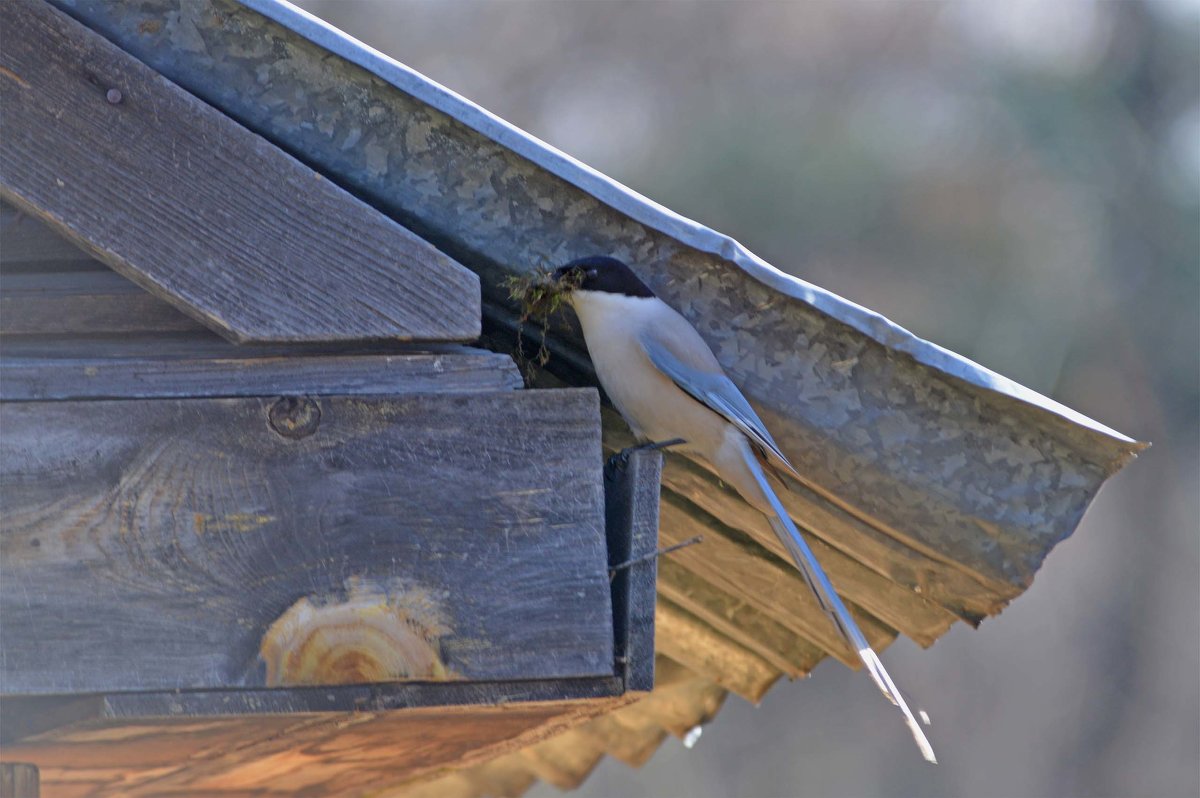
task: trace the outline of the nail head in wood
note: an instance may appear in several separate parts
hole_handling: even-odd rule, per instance
[[[283,397],[274,403],[268,413],[269,424],[276,433],[284,437],[297,440],[310,436],[316,432],[320,422],[321,414],[319,404],[307,397]]]

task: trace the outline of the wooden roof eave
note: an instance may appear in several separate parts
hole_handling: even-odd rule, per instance
[[[811,533],[871,571],[954,616],[976,623],[1024,590],[1052,546],[1071,533],[1102,483],[1143,447],[1139,443],[912,334],[865,309],[772,268],[733,240],[664,209],[293,6],[271,0],[213,0],[185,5],[168,0],[53,0],[68,12],[190,91],[386,213],[481,275],[486,331],[495,345],[513,347],[512,308],[499,284],[504,276],[599,251],[628,259],[661,295],[693,321],[761,413],[781,445],[809,480],[788,497],[789,507]],[[723,498],[704,471],[678,462],[663,472],[667,493],[692,503],[698,526],[717,520],[743,537],[736,542],[749,557],[775,556],[754,514]],[[577,336],[553,340],[557,376],[574,383],[593,381]],[[608,446],[621,439],[619,424],[605,432]]]

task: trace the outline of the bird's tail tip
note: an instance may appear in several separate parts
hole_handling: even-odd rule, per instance
[[[913,714],[874,650],[868,647],[858,652],[869,673],[883,694],[904,713],[906,723],[924,759],[933,764],[937,764],[937,758],[930,743]]]

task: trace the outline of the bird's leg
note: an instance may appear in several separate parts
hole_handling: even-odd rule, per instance
[[[686,440],[679,438],[675,438],[664,441],[654,442],[648,442],[628,447],[612,455],[607,462],[605,467],[606,471],[617,469],[624,471],[628,464],[629,460],[633,452],[645,450],[649,451],[665,449],[674,446],[685,444]]]

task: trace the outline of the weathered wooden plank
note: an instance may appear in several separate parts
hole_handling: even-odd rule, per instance
[[[393,342],[356,342],[257,344],[234,344],[209,331],[200,333],[170,336],[149,336],[103,335],[65,338],[57,336],[24,336],[7,338],[0,342],[6,354],[23,358],[65,359],[80,358],[111,359],[148,357],[156,353],[163,358],[202,358],[219,360],[238,357],[281,358],[306,355],[407,354],[427,353],[436,354],[458,354],[485,351],[473,346],[456,343],[423,342],[419,343]],[[559,385],[563,389],[573,386]]]
[[[420,779],[446,768],[472,766],[540,742],[623,704],[623,697],[598,700],[477,707],[441,707],[377,713],[372,712],[245,716],[206,720],[148,719],[139,724],[95,723],[26,740],[5,749],[39,765],[50,789],[82,780],[94,783],[93,796],[213,795],[218,796],[319,794],[324,795],[359,794],[368,788],[378,790]]]
[[[518,798],[532,785],[535,776],[566,790],[596,765],[602,751],[635,768],[645,764],[669,732],[681,738],[694,727],[712,720],[727,694],[718,686],[665,656],[659,656],[656,663],[657,683],[653,691],[632,703],[591,719],[577,729],[578,735],[558,739],[569,748],[578,745],[578,750],[568,750],[561,755],[548,753],[551,748],[539,746],[539,755],[524,751],[505,755],[479,766],[441,775],[428,781],[403,787],[382,794],[387,798],[461,798],[465,796],[498,796],[502,798]]]
[[[0,95],[6,111],[0,123],[0,188],[6,201],[44,220],[75,244],[219,332],[237,341],[299,341],[386,338],[413,340],[466,340],[479,335],[480,305],[478,278],[441,252],[83,26],[39,0],[11,0],[0,5],[5,34]]]
[[[0,334],[11,335],[82,335],[126,333],[174,333],[206,330],[205,326],[110,269],[93,271],[61,271],[24,274],[0,274]]]
[[[794,678],[806,675],[826,656],[825,651],[748,605],[744,599],[718,589],[667,557],[660,561],[658,586],[660,594],[733,641],[758,655],[788,676]]]
[[[612,673],[612,626],[602,522],[599,432],[594,391],[576,390],[373,398],[313,398],[283,408],[264,398],[0,404],[0,499],[6,509],[0,533],[0,613],[4,618],[4,690],[14,693],[173,689],[305,683],[328,675],[304,670],[305,661],[284,660],[300,670],[272,672],[268,631],[342,627],[379,612],[400,625],[375,630],[405,643],[410,659],[399,665],[389,660],[391,648],[353,652],[395,677],[419,665],[435,678],[496,679],[606,675]],[[272,625],[297,613],[308,619],[294,627]],[[368,671],[357,671],[360,681],[386,681]]]
[[[29,696],[0,698],[6,726],[11,724],[17,728],[4,731],[4,740],[19,739],[83,721],[123,718],[133,724],[157,717],[199,717],[264,714],[299,714],[372,711],[376,712],[431,707],[487,706],[514,703],[597,700],[626,694],[622,678],[612,675],[598,677],[442,682],[390,682],[365,685],[327,685],[312,687],[150,691],[107,693],[67,699],[56,696]]]
[[[56,233],[35,217],[21,212],[7,202],[0,201],[0,272],[13,272],[31,270],[97,270],[105,267],[86,253]]]
[[[591,718],[623,705],[628,699],[622,697],[586,702],[556,702],[544,705],[515,705],[437,709],[415,723],[403,713],[382,713],[366,724],[357,716],[336,720],[304,731],[300,737],[287,742],[286,752],[302,751],[307,755],[289,769],[291,777],[313,783],[311,757],[324,761],[333,776],[320,782],[317,794],[340,795],[380,789],[436,773],[446,767],[465,768],[492,760],[501,755],[524,750],[582,724]],[[248,758],[237,750],[210,765],[212,777],[191,766],[175,780],[184,786],[207,789],[228,784],[232,778],[254,780],[237,786],[271,790],[286,796],[296,792],[273,780],[260,766],[261,751]],[[419,727],[401,738],[411,740],[411,750],[403,757],[396,757],[395,747],[403,743],[387,734],[392,728]],[[420,723],[428,723],[429,738],[421,738]],[[519,718],[517,733],[512,735],[513,717]],[[229,767],[234,763],[241,763],[235,771]],[[425,754],[431,748],[435,756]]]
[[[522,387],[520,374],[508,356],[463,347],[450,352],[398,351],[386,354],[293,354],[247,351],[220,340],[213,345],[183,347],[183,351],[173,353],[171,342],[154,339],[117,342],[102,356],[87,356],[94,349],[79,342],[48,348],[5,344],[0,362],[0,401],[126,398],[167,398],[290,395],[448,393],[512,390]]]
[[[45,696],[13,698],[0,698],[0,718],[4,719],[0,727],[0,747],[12,741],[36,735],[56,728],[103,717],[105,709],[104,697],[96,695],[79,696]]]
[[[657,721],[656,705],[670,705],[672,709],[664,713],[681,735],[693,726],[706,721],[714,715],[725,692],[668,659],[659,657],[662,681],[651,693],[640,700],[589,720],[585,724],[555,740],[558,745],[565,745],[568,750],[561,756],[545,743],[530,752],[507,754],[482,765],[441,775],[428,781],[403,787],[383,793],[384,798],[464,798],[468,796],[499,796],[503,798],[516,798],[528,790],[537,777],[566,790],[599,761],[601,753],[607,753],[630,767],[641,767],[653,755],[669,732]],[[578,744],[580,751],[569,750]]]
[[[609,563],[617,569],[612,572],[612,598],[615,644],[618,660],[629,690],[650,691],[654,684],[655,620],[655,599],[657,575],[657,558],[653,557],[658,545],[659,492],[662,458],[658,451],[633,451],[621,461],[610,461],[604,471]]]
[[[191,763],[208,761],[232,750],[248,750],[266,741],[284,739],[320,721],[320,716],[310,715],[248,717],[223,720],[154,719],[135,724],[91,723],[42,735],[8,745],[4,750],[38,764],[47,787],[56,791],[60,784],[82,781],[97,783],[96,795],[120,795],[145,781],[173,773]]]
[[[40,798],[40,783],[38,767],[29,763],[7,762],[0,762],[0,798]]]
[[[372,798],[478,798],[488,794],[482,785],[476,785],[470,776],[478,769],[468,769],[441,774],[429,780],[413,784],[405,784],[392,789],[376,792]],[[530,782],[536,781],[533,776],[529,775]],[[501,760],[508,758],[500,756]]]
[[[698,526],[705,529],[704,542],[672,553],[673,561],[722,590],[744,598],[749,605],[827,652],[851,668],[861,667],[861,663],[824,614],[796,569],[735,540],[736,533],[674,495],[664,494],[661,504],[660,538],[665,546],[678,543],[692,536]],[[894,640],[895,632],[856,606],[848,596],[843,597],[866,637],[878,651]]]
[[[721,634],[661,595],[657,604],[658,649],[661,653],[756,705],[780,676],[780,672],[761,657]]]

